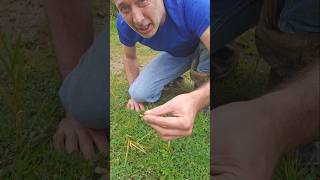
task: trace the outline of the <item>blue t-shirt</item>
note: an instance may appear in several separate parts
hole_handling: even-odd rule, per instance
[[[210,0],[164,0],[165,7],[167,15],[164,24],[160,26],[157,32],[153,37],[149,38],[144,38],[134,31],[127,24],[120,14],[118,14],[117,19],[117,28],[119,36],[120,42],[125,45],[129,47],[134,46],[136,42],[140,42],[140,43],[149,47],[157,51],[164,51],[170,53],[171,55],[180,57],[187,56],[193,53],[199,44],[200,38],[204,31],[209,27],[210,23]]]

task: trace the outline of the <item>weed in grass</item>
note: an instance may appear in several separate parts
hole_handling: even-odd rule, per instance
[[[126,165],[127,161],[127,160],[130,149],[132,150],[135,149],[140,150],[138,151],[145,153],[146,155],[146,152],[143,146],[138,142],[133,140],[132,136],[128,135],[126,135],[126,149],[125,162]]]
[[[168,153],[170,153],[170,155],[173,151],[172,147],[171,146],[171,141],[168,141],[167,145],[167,149],[166,147]]]
[[[0,95],[13,114],[15,119],[16,139],[16,143],[18,150],[21,144],[21,132],[22,128],[21,126],[25,115],[25,111],[23,110],[22,103],[23,89],[25,85],[24,75],[24,71],[25,65],[23,61],[23,55],[21,51],[21,39],[19,35],[18,39],[13,44],[7,35],[2,35],[0,43],[0,64],[3,71],[6,77],[4,81],[0,86]]]

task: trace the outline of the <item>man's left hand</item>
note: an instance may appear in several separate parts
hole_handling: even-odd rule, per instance
[[[172,99],[166,103],[153,109],[149,110],[144,113],[144,118],[145,122],[149,124],[160,136],[160,138],[167,141],[175,139],[179,137],[190,136],[192,132],[194,120],[197,112],[197,108],[196,103],[193,97],[189,94],[181,94]]]

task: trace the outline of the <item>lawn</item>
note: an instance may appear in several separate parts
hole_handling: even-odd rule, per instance
[[[111,89],[110,93],[111,101],[110,118],[111,116],[111,148],[110,153],[111,179],[205,179],[209,179],[210,147],[210,128],[208,115],[199,112],[195,122],[192,136],[172,141],[170,143],[162,141],[154,131],[141,118],[139,113],[126,109],[126,105],[128,98],[128,84],[123,71],[122,58],[123,54],[121,46],[119,42],[113,19],[111,22],[111,44],[111,81],[110,85]],[[176,88],[172,88],[164,92],[160,102],[147,105],[146,108],[150,109],[165,102],[170,99],[179,94],[192,91],[193,86],[187,72],[185,75],[185,81],[182,87]],[[138,56],[141,67],[158,53],[140,45],[138,47]],[[133,144],[130,148],[128,142]]]
[[[0,179],[78,179],[82,178],[87,179],[96,178],[100,176],[93,171],[97,166],[106,167],[107,159],[104,155],[97,155],[93,161],[86,161],[78,154],[65,154],[54,151],[52,137],[56,129],[56,126],[63,116],[63,109],[58,99],[57,94],[60,82],[53,56],[53,51],[48,52],[34,52],[35,59],[29,59],[29,57],[22,54],[13,67],[20,67],[22,73],[13,79],[6,71],[1,71],[1,88],[3,88],[5,94],[1,94],[0,107],[0,116],[1,120],[0,133]],[[6,57],[7,51],[5,50],[3,41],[0,41],[1,56]],[[19,48],[22,52],[26,47],[23,41]],[[20,84],[16,91],[14,91],[15,85]],[[9,46],[9,51],[17,48]],[[10,102],[14,105],[9,107]],[[4,99],[5,95],[9,100]]]
[[[6,15],[1,17],[1,24],[0,33],[0,136],[0,179],[98,179],[102,175],[95,172],[96,167],[107,167],[108,160],[106,155],[99,154],[90,161],[84,160],[82,156],[76,153],[72,154],[59,153],[54,150],[52,141],[57,125],[64,115],[63,109],[57,96],[57,92],[61,82],[55,61],[55,55],[51,46],[50,35],[48,25],[43,7],[43,2],[39,1],[33,1],[29,3],[2,1],[0,7],[6,10],[7,6],[11,10],[5,11]],[[23,18],[28,18],[34,14],[33,21],[29,22]],[[17,45],[17,39],[19,33],[21,36],[21,41]],[[4,17],[11,17],[11,21],[7,21]],[[5,60],[8,64],[7,69],[3,63]]]
[[[207,135],[204,141],[197,131],[208,132],[205,127],[208,124],[207,119],[202,113],[198,118],[195,129],[195,133],[191,138],[187,138],[171,142],[170,147],[175,151],[168,150],[168,144],[160,140],[148,126],[143,123],[138,113],[126,110],[125,107],[127,99],[127,84],[124,74],[121,59],[123,55],[121,46],[116,35],[116,31],[113,20],[111,22],[111,67],[112,71],[111,76],[111,160],[111,177],[123,179],[138,179],[150,177],[152,179],[168,179],[173,176],[180,177],[187,177],[190,179],[200,179],[197,177],[203,177],[207,178],[206,173],[209,170],[204,166],[198,164],[208,165],[208,159],[205,155],[209,156],[208,150],[203,152],[195,151],[197,146],[210,147],[207,143],[209,139]],[[224,80],[216,83],[213,106],[216,106],[230,102],[242,100],[248,100],[262,95],[268,92],[269,88],[268,76],[269,70],[269,66],[259,56],[254,44],[254,30],[250,30],[238,38],[233,44],[240,52],[240,60],[234,72]],[[295,157],[293,152],[287,154],[281,159],[274,175],[273,180],[314,180],[320,177],[320,171],[314,167],[304,167]],[[147,63],[149,59],[157,54],[149,49],[139,45],[138,48],[139,55],[142,66]],[[191,82],[187,82],[184,87],[166,92],[162,102],[180,92],[187,92],[192,90]],[[144,149],[146,153],[136,148],[130,149],[126,158],[127,144],[128,140],[139,143]],[[190,168],[194,162],[197,162],[197,169]],[[147,107],[150,108],[158,104],[152,104]],[[178,164],[172,165],[173,161]],[[185,78],[189,79],[187,73]],[[188,148],[188,152],[184,151]]]

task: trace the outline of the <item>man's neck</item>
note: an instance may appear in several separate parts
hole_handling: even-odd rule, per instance
[[[162,8],[163,6],[163,16],[161,17],[160,26],[160,27],[164,25],[166,18],[167,15],[166,8],[164,0],[162,1],[163,5]]]

